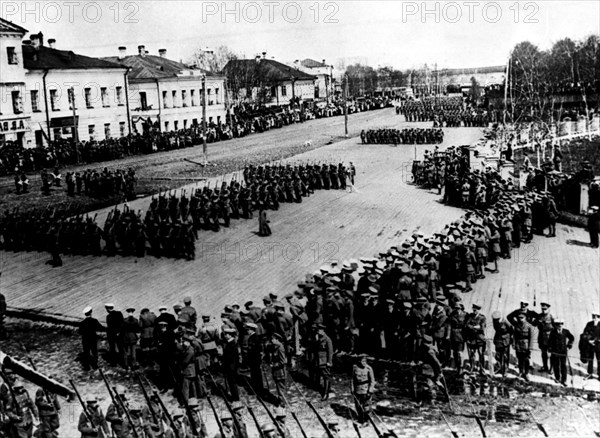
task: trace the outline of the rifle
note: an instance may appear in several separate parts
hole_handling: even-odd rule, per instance
[[[133,432],[134,438],[140,438],[134,424],[133,423],[130,412],[129,411],[126,407],[123,401],[119,396],[117,392],[116,387],[114,388],[113,389],[115,394],[117,394],[117,399],[126,416],[129,423],[130,427]]]
[[[137,374],[138,381],[142,391],[145,400],[152,417],[154,424],[160,425],[157,415],[153,408],[149,397],[145,387],[139,374]]]
[[[14,389],[11,382],[9,380],[4,371],[0,371],[0,375],[5,382],[8,388],[11,395],[12,401],[13,399],[14,408],[16,413],[18,417],[23,417],[23,411],[17,400],[16,395],[14,392]]]
[[[167,419],[176,437],[177,438],[182,438],[179,436],[179,432],[175,425],[174,421],[156,390],[153,390],[153,394],[157,399],[163,413]]]
[[[209,395],[207,393],[206,397],[210,405],[212,410],[215,417],[216,422],[218,426],[221,437],[225,437],[225,435],[222,424],[215,407]]]
[[[253,410],[247,402],[247,406],[248,411],[253,419],[254,422],[257,429],[259,433],[260,438],[264,438],[264,434],[262,433],[260,425],[256,416]]]
[[[27,359],[34,371],[38,371],[33,360],[29,355],[29,352],[26,346],[22,343],[21,342],[21,346],[25,353]],[[45,388],[41,388],[48,403],[54,406],[54,403],[51,398],[49,394]]]
[[[326,432],[327,437],[330,438],[335,438],[333,434],[322,417],[318,412],[314,406],[310,401],[306,399],[304,395],[300,390],[295,382],[292,378],[292,382],[294,386],[302,398],[316,415],[319,422],[322,426]]]
[[[84,414],[87,420],[90,424],[92,428],[96,427],[93,422],[93,420],[87,409],[87,408],[73,380],[71,379],[69,382],[73,388],[74,392],[82,407],[82,411]]]
[[[283,437],[285,436],[285,433],[281,427],[281,425],[277,422],[275,417],[271,411],[268,408],[266,404],[262,399],[255,391],[251,384],[251,383],[248,378],[244,376],[245,379],[254,396],[256,397],[263,407],[276,428],[280,436]]]
[[[352,424],[357,436],[357,438],[362,438],[359,427],[358,426],[354,420],[354,416],[351,409],[348,405],[347,400],[345,400],[346,407],[349,413]]]
[[[459,438],[459,434],[452,428],[447,419],[441,410],[440,409],[440,413],[444,421],[448,427],[451,433],[454,438]]]
[[[308,437],[301,424],[295,412],[296,411],[294,411],[290,409],[290,405],[287,400],[287,399],[283,393],[282,392],[282,396],[284,400],[287,407],[298,426],[303,436],[303,438],[308,438]]]
[[[354,394],[352,394],[356,403],[359,405],[365,414],[369,422],[373,428],[378,438],[383,438],[383,435],[375,423],[372,417],[368,414],[364,408],[364,406],[362,405]]]
[[[217,385],[217,383],[214,378],[210,370],[206,369],[207,372],[212,381],[214,386],[218,389],[223,399],[227,409],[231,413],[232,417],[237,434],[241,435],[242,428],[237,417],[225,395],[223,392],[221,387]]]

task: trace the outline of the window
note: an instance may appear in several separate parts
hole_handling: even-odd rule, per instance
[[[213,89],[209,88],[207,90],[207,105],[211,105],[213,104],[212,97],[212,90]]]
[[[59,111],[58,104],[58,94],[57,90],[53,89],[55,90],[50,90],[50,99],[51,107],[52,111]]]
[[[12,91],[11,96],[12,94],[12,98],[13,110],[14,114],[19,114],[23,112],[23,106],[20,91]]]
[[[286,85],[282,85],[281,88],[281,96],[287,96],[287,87]]]
[[[203,106],[204,106],[205,102],[205,91],[204,89],[200,89],[199,91],[200,95],[200,105]]]
[[[169,121],[165,121],[165,131],[168,132],[169,130]]]
[[[216,88],[215,91],[215,100],[216,104],[219,104],[220,102],[219,98],[220,100],[219,88]]]
[[[187,98],[186,90],[182,90],[181,93],[181,95],[182,107],[186,107],[188,106],[186,98]]]
[[[90,140],[94,140],[95,132],[95,125],[88,125],[88,131]]]
[[[178,121],[174,121],[174,130],[177,131],[178,129]]]
[[[61,128],[54,128],[53,131],[53,138],[56,139],[60,139],[61,137]]]
[[[32,90],[30,91],[32,112],[38,112],[40,111],[39,106],[39,91],[37,90]]]
[[[195,98],[196,100],[195,90],[190,90],[190,94],[191,106],[196,106],[196,103]]]
[[[105,137],[106,139],[110,139],[111,136],[110,123],[105,123],[104,126],[104,131]]]
[[[176,91],[172,91],[172,107],[175,108],[177,107],[177,93]]]
[[[105,107],[110,107],[109,102],[107,89],[106,87],[102,87],[101,90],[101,96],[102,106]]]
[[[123,87],[119,86],[116,87],[116,92],[117,104],[120,106],[124,105],[123,104]]]
[[[90,109],[93,108],[91,98],[91,88],[85,88],[84,90],[84,94],[85,98],[86,108]]]
[[[124,137],[125,135],[125,128],[126,130],[125,122],[119,122],[119,132],[121,137]]]
[[[167,95],[167,91],[163,91],[162,94],[163,108],[168,108]]]
[[[7,52],[8,64],[12,64],[13,65],[18,64],[18,59],[15,47],[7,47]]]
[[[209,124],[212,124],[213,122],[213,117],[209,117]]]
[[[140,99],[140,107],[142,111],[146,111],[148,108],[147,103],[147,99],[146,92],[141,92],[139,93]]]
[[[76,106],[74,94],[74,90],[71,88],[69,89],[68,90],[68,95],[69,109],[73,111],[73,107]]]
[[[186,129],[187,127],[187,119],[184,119],[183,122],[183,129]]]

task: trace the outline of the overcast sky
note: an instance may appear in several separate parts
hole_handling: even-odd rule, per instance
[[[402,68],[438,63],[438,67],[472,67],[504,64],[511,49],[518,41],[529,40],[544,50],[563,37],[578,39],[593,33],[600,34],[600,0],[570,1],[471,1],[441,2],[383,1],[268,1],[246,2],[198,1],[172,1],[114,2],[61,1],[27,2],[2,0],[1,16],[34,32],[42,31],[46,38],[56,38],[58,48],[93,56],[116,56],[118,46],[125,45],[129,54],[136,53],[138,45],[143,44],[150,53],[157,54],[159,48],[167,48],[169,58],[188,60],[195,48],[226,45],[236,52],[251,57],[266,50],[268,57],[287,62],[303,58],[324,59],[337,66],[341,58],[346,58],[346,63],[358,60],[367,61],[371,66],[386,65]]]

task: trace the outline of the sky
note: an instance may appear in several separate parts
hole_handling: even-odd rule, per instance
[[[31,33],[43,32],[45,39],[56,38],[57,48],[91,56],[115,56],[119,46],[126,46],[128,55],[137,53],[137,45],[144,45],[151,54],[158,54],[158,49],[165,48],[169,59],[188,61],[196,49],[223,45],[248,58],[267,51],[267,57],[286,62],[307,58],[326,61],[337,68],[355,62],[365,62],[374,67],[386,65],[401,69],[419,67],[426,63],[431,67],[450,68],[503,65],[515,43],[528,40],[545,50],[562,38],[582,39],[591,34],[600,34],[600,0],[568,1],[447,1],[433,2],[411,1],[194,1],[71,1],[67,0],[34,2],[3,0],[0,4],[0,16],[27,29]]]

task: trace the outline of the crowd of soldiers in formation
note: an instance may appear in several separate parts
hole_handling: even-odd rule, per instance
[[[421,128],[415,129],[387,129],[378,129],[362,130],[360,135],[362,144],[392,144],[395,146],[399,144],[438,144],[443,142],[444,137],[444,133],[442,129]]]
[[[125,205],[123,210],[116,208],[110,212],[102,229],[96,222],[96,218],[66,209],[58,212],[55,208],[32,212],[6,211],[0,219],[0,246],[8,251],[50,251],[52,258],[49,263],[56,267],[62,265],[60,254],[95,255],[118,255],[143,257],[148,253],[156,257],[163,256],[191,260],[195,259],[195,243],[200,229],[218,231],[223,227],[229,227],[232,219],[252,219],[254,211],[259,211],[259,222],[264,221],[265,210],[278,210],[281,203],[301,203],[303,198],[311,195],[317,190],[345,190],[349,184],[353,186],[356,173],[354,165],[320,163],[284,164],[257,166],[252,165],[246,166],[242,173],[243,181],[223,181],[220,187],[205,186],[194,190],[188,197],[183,189],[178,197],[178,192],[160,193],[153,197],[145,216]],[[84,190],[98,187],[85,182]]]
[[[420,100],[411,100],[405,101],[396,107],[396,113],[404,115],[407,122],[434,122],[434,127],[487,127],[492,120],[491,116],[485,110],[474,108],[463,103],[463,97],[447,96],[441,96],[439,97],[427,97]]]
[[[168,132],[160,132],[161,126],[150,120],[143,125],[142,133],[136,132],[124,136],[90,141],[79,141],[76,147],[71,138],[59,137],[52,140],[48,147],[25,148],[16,142],[6,141],[0,152],[0,176],[9,175],[15,172],[36,172],[43,168],[51,169],[57,166],[73,165],[79,162],[88,163],[116,160],[124,157],[192,147],[202,144],[203,138],[201,123],[194,123],[186,127]],[[255,106],[241,105],[233,109],[228,123],[209,121],[207,125],[207,142],[211,143],[245,136],[255,133],[260,133],[292,124],[301,123],[315,116],[310,110],[303,111],[285,106],[265,108]],[[349,108],[349,112],[376,110],[390,105],[386,98],[355,100]],[[341,104],[335,103],[333,111],[318,111],[319,117],[341,116],[344,112],[339,110]]]

